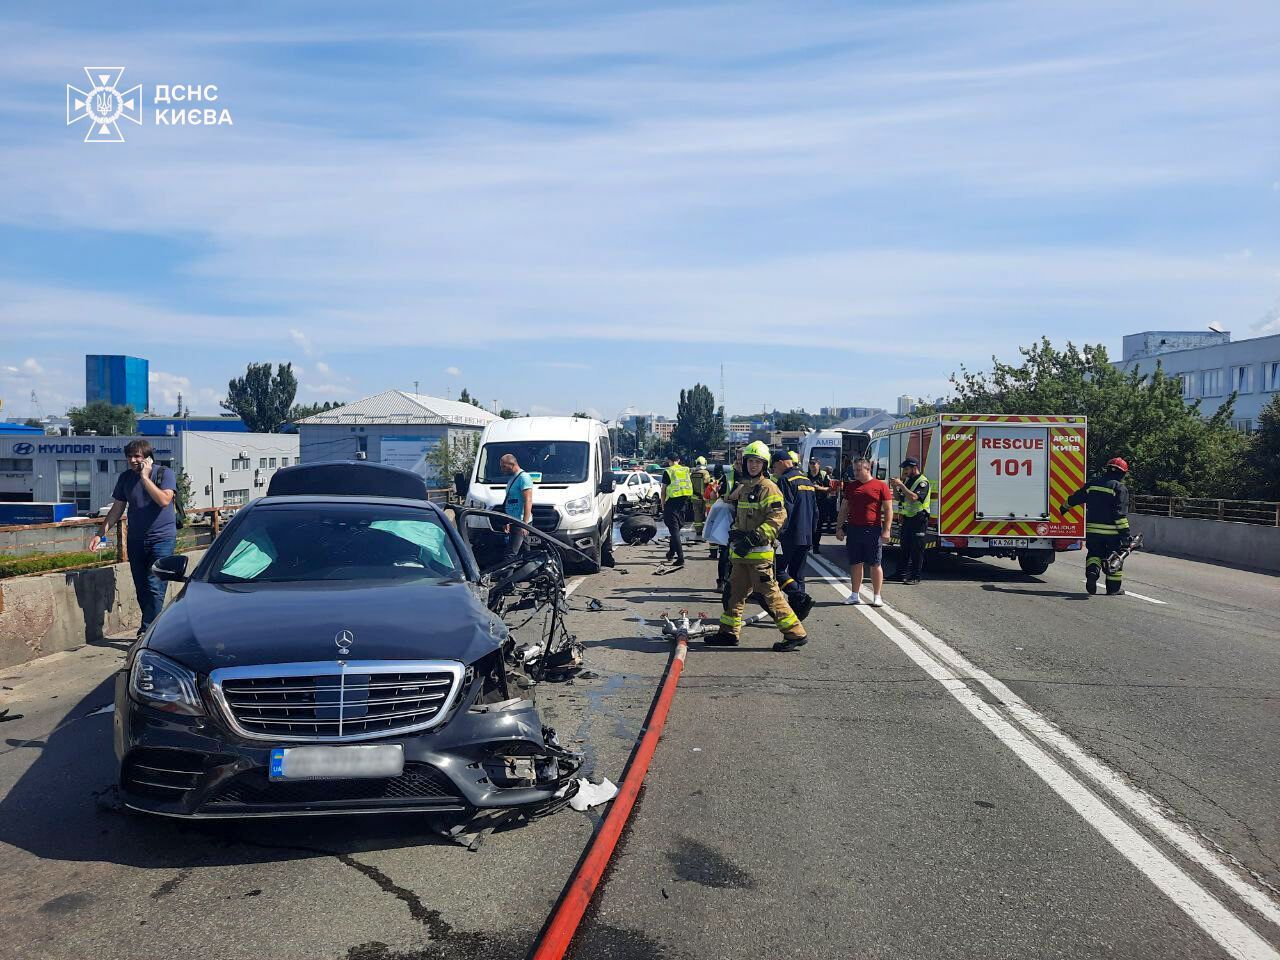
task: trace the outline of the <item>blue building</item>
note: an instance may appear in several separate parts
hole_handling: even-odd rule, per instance
[[[1228,331],[1150,331],[1124,336],[1122,360],[1113,365],[1126,372],[1133,370],[1150,375],[1159,364],[1166,375],[1181,380],[1183,398],[1189,403],[1199,400],[1201,415],[1210,416],[1235,392],[1232,426],[1243,431],[1255,431],[1259,413],[1280,390],[1280,334],[1232,342]]]
[[[86,403],[104,401],[114,404],[132,406],[136,412],[141,413],[149,408],[149,363],[146,359],[117,355],[86,355]]]
[[[249,432],[247,426],[238,416],[190,416],[188,417],[139,417],[137,424],[137,433],[142,436],[174,436],[188,430],[205,433],[212,432],[241,433]]]

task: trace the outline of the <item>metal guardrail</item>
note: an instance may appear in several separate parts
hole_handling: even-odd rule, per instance
[[[1130,509],[1133,513],[1183,518],[1213,520],[1269,526],[1280,526],[1280,502],[1270,501],[1254,501],[1143,495],[1133,495],[1130,501]]]

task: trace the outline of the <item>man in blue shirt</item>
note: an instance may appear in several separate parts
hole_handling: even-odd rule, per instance
[[[507,515],[528,524],[532,522],[532,481],[528,474],[522,470],[514,454],[507,453],[500,459],[500,468],[503,473],[512,475],[505,492],[503,510]],[[505,559],[515,558],[524,548],[527,531],[522,528],[509,525],[503,530],[507,535]]]
[[[135,439],[124,446],[128,469],[119,476],[113,494],[113,503],[101,526],[104,538],[127,508],[127,553],[142,618],[138,637],[146,631],[163,607],[167,584],[151,573],[151,566],[157,559],[170,556],[175,552],[177,535],[175,511],[176,477],[169,467],[153,465],[153,447],[147,440]]]

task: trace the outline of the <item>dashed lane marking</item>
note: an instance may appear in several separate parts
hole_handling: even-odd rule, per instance
[[[1085,786],[1076,775],[1088,779],[1178,851],[1204,869],[1269,922],[1280,925],[1280,908],[1268,893],[1246,880],[1236,868],[1189,830],[1167,817],[1153,798],[1128,784],[1114,771],[1088,754],[1063,732],[1031,708],[1004,685],[907,616],[889,606],[876,609],[859,604],[855,608],[964,707],[1231,956],[1245,960],[1280,960],[1280,953]],[[838,593],[847,597],[852,593],[843,573],[822,558],[811,558],[811,564]],[[967,685],[965,680],[977,681],[993,696],[1000,706],[992,706]],[[1054,751],[1075,769],[1071,771],[1044,747]]]

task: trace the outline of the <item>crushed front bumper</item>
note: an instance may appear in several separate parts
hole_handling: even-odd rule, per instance
[[[273,781],[268,776],[270,753],[275,744],[238,739],[214,717],[188,717],[166,713],[136,703],[127,694],[124,673],[117,680],[114,740],[120,767],[120,795],[125,807],[148,813],[191,819],[412,812],[464,815],[489,810],[516,810],[533,816],[559,806],[573,791],[580,758],[561,749],[543,726],[533,702],[522,700],[458,710],[444,725],[428,731],[376,741],[403,745],[405,769],[398,777]]]

